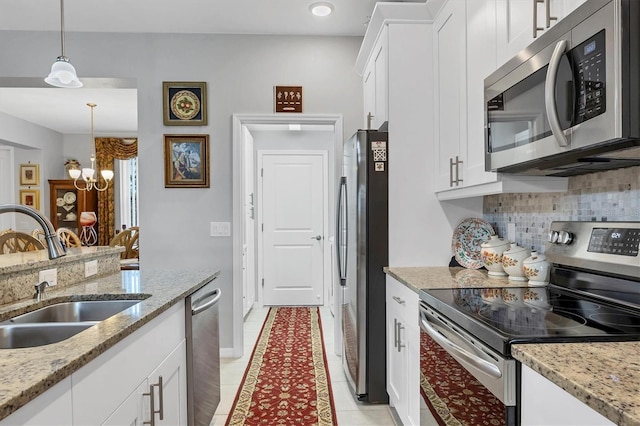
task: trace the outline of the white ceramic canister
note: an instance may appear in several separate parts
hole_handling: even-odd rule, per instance
[[[496,235],[491,235],[490,239],[481,244],[481,258],[490,276],[505,276],[507,275],[503,268],[502,261],[503,252],[509,248],[509,241],[500,238]]]
[[[520,281],[527,281],[528,279],[525,274],[523,268],[523,261],[531,255],[530,249],[517,245],[517,243],[511,243],[510,248],[503,252],[502,262],[504,270],[509,276],[509,280]]]
[[[532,251],[530,256],[523,261],[523,269],[526,276],[529,279],[528,284],[531,286],[542,286],[549,283],[550,275],[550,266],[544,255],[539,254],[535,251]]]

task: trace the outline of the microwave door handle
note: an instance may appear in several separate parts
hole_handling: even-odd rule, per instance
[[[545,104],[547,116],[551,131],[560,147],[565,147],[569,145],[569,141],[562,129],[559,118],[555,98],[555,91],[559,66],[562,58],[567,48],[567,40],[560,40],[556,45],[550,61],[548,67],[545,85]]]
[[[462,359],[488,375],[495,378],[501,378],[502,374],[499,368],[495,365],[490,363],[474,354],[470,353],[448,339],[434,328],[429,321],[427,317],[427,312],[420,308],[420,323],[423,330],[441,346],[448,349],[453,352]]]

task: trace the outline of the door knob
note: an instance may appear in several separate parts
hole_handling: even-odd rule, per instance
[[[320,235],[316,235],[316,236],[311,237],[311,239],[314,239],[319,241],[323,239],[324,238]]]

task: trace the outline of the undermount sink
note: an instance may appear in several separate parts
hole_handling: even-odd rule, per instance
[[[84,301],[64,302],[46,306],[37,310],[20,315],[1,323],[0,326],[6,324],[42,323],[57,322],[69,322],[102,321],[126,309],[139,303],[141,300],[102,300],[100,301]]]
[[[100,301],[81,301],[56,303],[15,317],[0,323],[0,349],[11,349],[33,347],[56,343],[71,337],[100,322],[139,303],[141,300],[102,300]]]
[[[92,322],[62,323],[38,323],[7,325],[0,325],[0,349],[12,349],[33,347],[56,343],[71,337],[98,323],[94,321]]]

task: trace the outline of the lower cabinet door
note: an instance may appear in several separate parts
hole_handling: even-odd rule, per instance
[[[101,424],[103,426],[138,425],[142,425],[150,420],[149,400],[149,396],[145,396],[144,394],[149,392],[149,386],[146,379],[109,417],[106,421]]]
[[[187,423],[187,402],[186,379],[186,342],[183,340],[181,344],[177,346],[148,378],[149,385],[153,386],[154,398],[155,425],[182,425]]]

